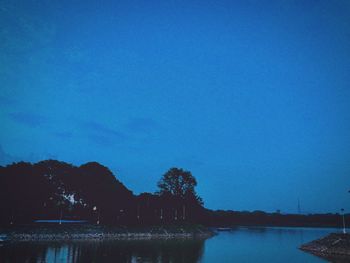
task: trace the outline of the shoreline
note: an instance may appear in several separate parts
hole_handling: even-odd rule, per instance
[[[182,239],[197,238],[206,239],[216,234],[211,230],[202,226],[163,226],[141,227],[118,227],[106,226],[84,225],[73,225],[67,226],[63,225],[47,226],[39,225],[41,226],[22,226],[11,229],[6,229],[0,230],[0,236],[2,236],[3,242],[16,242],[49,241],[85,241],[120,240],[140,240],[163,239]]]
[[[345,260],[344,262],[350,262],[350,234],[332,233],[324,237],[310,242],[302,245],[300,247],[301,250],[315,255],[329,260],[341,260],[339,261]]]

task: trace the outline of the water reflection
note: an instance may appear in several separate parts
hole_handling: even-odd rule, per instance
[[[86,242],[56,243],[39,242],[33,243],[4,243],[0,248],[0,263],[59,263],[63,262],[76,263],[103,263],[112,262],[117,263],[152,262],[177,263],[190,263],[199,262],[203,263],[222,262],[267,262],[271,263],[288,262],[306,262],[311,263],[326,262],[325,260],[302,251],[297,248],[302,244],[320,238],[332,232],[339,232],[339,229],[293,228],[236,227],[228,231],[221,231],[215,236],[206,240],[157,240]],[[331,258],[329,262],[350,262],[348,258],[344,260]]]
[[[160,240],[118,241],[84,242],[58,243],[35,242],[29,243],[15,243],[3,245],[0,249],[0,262],[8,263],[19,262],[43,263],[44,262],[60,263],[67,262],[77,263],[96,262],[152,262],[185,263],[199,262],[203,254],[204,240],[194,239],[188,240]]]
[[[278,262],[306,262],[310,263],[317,262],[325,262],[324,260],[303,251],[297,248],[302,244],[324,236],[332,232],[336,232],[335,229],[298,228],[278,227],[240,227],[227,232],[221,232],[220,235],[206,241],[205,246],[205,252],[201,261],[202,263],[221,262],[267,262],[271,263]]]

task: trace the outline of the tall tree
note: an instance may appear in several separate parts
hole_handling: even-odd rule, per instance
[[[194,202],[200,205],[203,205],[203,201],[197,194],[195,191],[195,187],[197,186],[197,182],[195,178],[190,171],[186,171],[180,168],[172,168],[166,172],[162,177],[158,183],[159,193],[162,196],[168,196],[170,195],[174,197],[183,199],[189,202]]]

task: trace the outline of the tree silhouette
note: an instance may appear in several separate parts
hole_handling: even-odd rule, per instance
[[[200,205],[204,205],[202,199],[197,195],[195,191],[195,187],[197,186],[197,182],[195,178],[191,173],[180,168],[172,168],[166,172],[162,177],[158,183],[159,193],[160,196],[170,196],[181,199],[186,200],[186,202],[196,203]]]
[[[129,226],[149,225],[160,224],[160,225],[190,223],[199,223],[210,226],[255,225],[298,226],[339,226],[339,214],[332,214],[286,215],[279,213],[266,213],[262,211],[247,212],[229,211],[219,210],[215,211],[204,208],[202,200],[197,194],[195,189],[197,182],[190,172],[177,168],[172,168],[163,175],[158,183],[159,190],[158,194],[143,193],[137,196],[124,186],[108,168],[96,162],[90,162],[77,167],[71,164],[55,160],[45,160],[37,163],[20,162],[0,167],[0,225],[10,225],[27,224],[39,219],[83,219],[95,224],[99,220],[103,226],[107,224]],[[346,213],[344,220],[349,220],[350,216]]]
[[[63,217],[70,218],[87,219],[95,223],[96,215],[93,211],[93,207],[97,207],[103,223],[117,223],[121,209],[125,215],[126,212],[135,211],[132,207],[134,197],[131,191],[126,188],[113,174],[108,168],[96,162],[92,162],[84,164],[79,167],[67,163],[54,160],[45,160],[34,164],[24,162],[14,163],[5,167],[0,166],[0,225],[12,222],[15,223],[23,223],[30,222],[37,219],[55,219]]]

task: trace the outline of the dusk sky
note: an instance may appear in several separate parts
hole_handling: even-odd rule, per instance
[[[197,192],[204,200],[206,207],[213,209],[254,210],[296,212],[299,198],[302,212],[338,212],[342,207],[350,213],[350,89],[350,1],[343,0],[210,1],[206,0],[196,1],[8,1],[0,0],[0,164],[5,165],[20,160],[33,162],[51,158],[79,165],[89,161],[97,161],[109,167],[124,184],[136,194],[156,191],[157,180],[171,167],[180,167],[192,172],[198,182]]]

